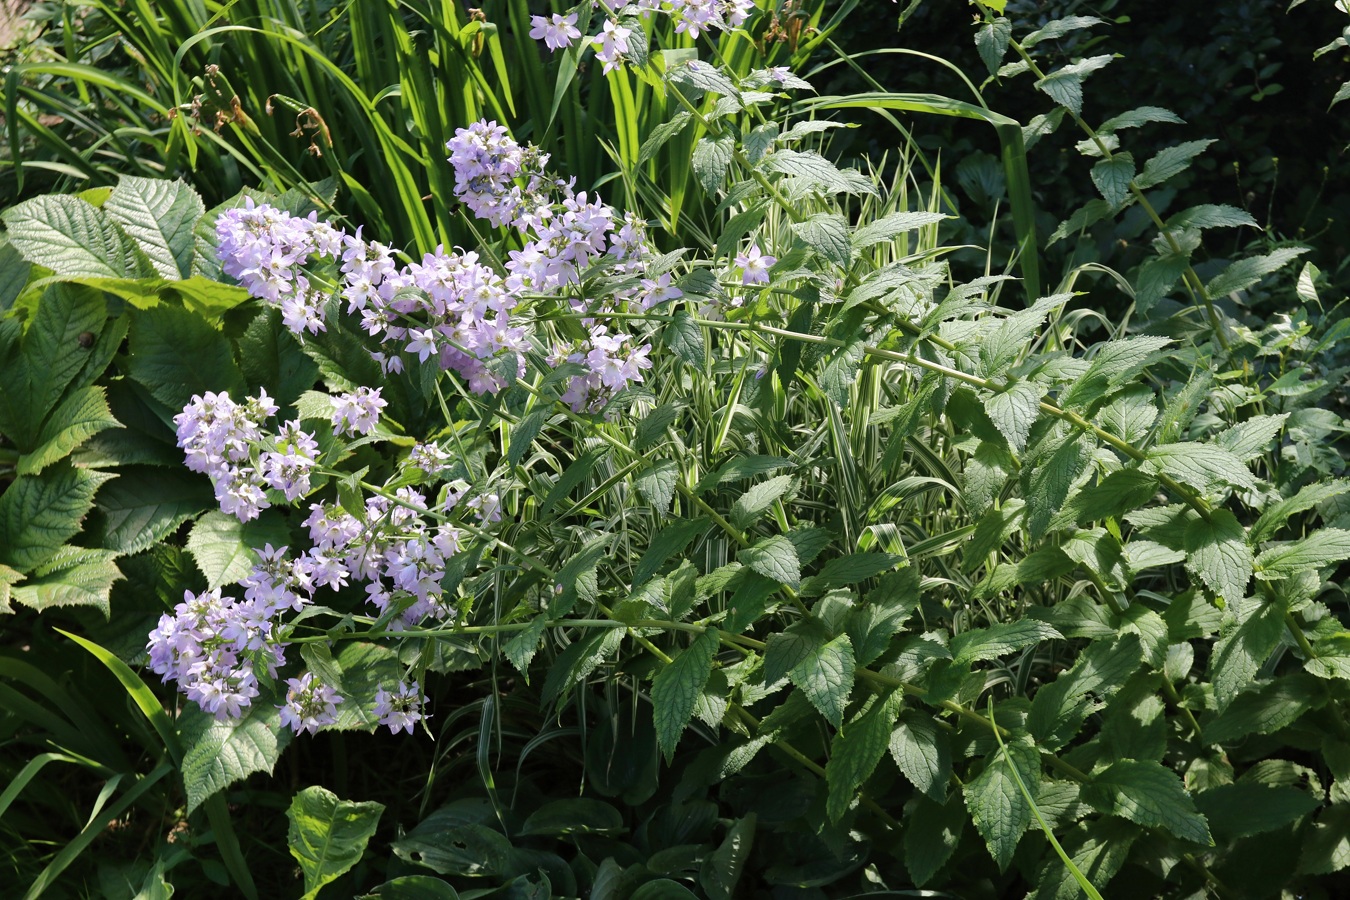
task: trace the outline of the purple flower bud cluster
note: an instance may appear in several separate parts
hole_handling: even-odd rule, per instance
[[[345,701],[335,688],[317,679],[314,673],[306,671],[297,678],[287,679],[286,703],[279,707],[281,723],[297,733],[304,731],[314,734],[322,727],[335,724],[338,717],[336,705]]]

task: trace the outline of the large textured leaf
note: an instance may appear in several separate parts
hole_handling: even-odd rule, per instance
[[[355,802],[340,800],[335,794],[315,785],[297,793],[287,811],[289,821],[288,842],[292,856],[297,860],[304,878],[304,900],[311,900],[321,888],[352,868],[360,859],[370,838],[374,833],[385,806],[375,801]]]
[[[31,571],[53,556],[57,549],[80,530],[84,517],[92,507],[95,491],[111,476],[95,471],[74,468],[65,462],[48,468],[40,475],[19,476],[0,495],[0,561],[22,571]]]
[[[797,550],[793,543],[785,536],[779,535],[763,539],[750,548],[740,551],[738,558],[741,563],[753,570],[779,583],[787,585],[795,589],[800,586],[801,579],[799,558]]]
[[[1090,174],[1093,182],[1106,200],[1113,208],[1120,208],[1128,197],[1130,183],[1135,174],[1135,164],[1133,156],[1127,152],[1118,152],[1109,159],[1104,159],[1095,164]]]
[[[833,741],[825,775],[827,788],[826,811],[831,820],[838,821],[849,808],[859,789],[875,769],[887,749],[891,737],[893,725],[902,705],[903,693],[897,689],[886,696],[874,699],[866,710],[842,728]]]
[[[1063,637],[1055,628],[1044,622],[1031,619],[1022,619],[1013,622],[997,623],[988,627],[964,632],[952,639],[950,648],[956,664],[992,659],[1017,651],[1045,640],[1057,639]]]
[[[693,642],[657,673],[652,684],[651,697],[657,740],[668,762],[672,761],[677,744],[693,712],[695,704],[711,672],[713,657],[718,645],[717,630],[709,629],[697,637]]]
[[[851,248],[848,224],[841,215],[829,213],[817,213],[802,221],[792,225],[793,231],[810,247],[826,260],[838,266],[846,266],[850,260]]]
[[[405,677],[405,670],[401,665],[396,651],[388,646],[360,641],[348,641],[332,660],[340,673],[339,693],[344,697],[344,702],[337,707],[338,715],[337,722],[331,727],[336,730],[373,729],[379,725],[379,718],[372,713],[377,691],[381,688],[390,690]]]
[[[1208,521],[1197,518],[1188,524],[1184,539],[1184,548],[1187,553],[1186,568],[1216,594],[1236,607],[1241,607],[1253,570],[1253,559],[1250,547],[1246,543],[1246,532],[1230,510],[1218,509],[1212,512]]]
[[[1033,700],[1027,726],[1038,743],[1055,751],[1074,737],[1087,715],[1099,709],[1105,699],[1114,694],[1139,667],[1142,661],[1141,647],[1137,635],[1126,635],[1113,642],[1099,641],[1088,646],[1070,669],[1060,674],[1054,681],[1038,690]]]
[[[1118,815],[1149,828],[1163,827],[1182,840],[1207,846],[1213,843],[1205,818],[1197,812],[1193,801],[1176,774],[1157,762],[1127,759],[1116,762],[1095,776],[1085,794],[1095,806],[1109,814]]]
[[[153,269],[130,237],[111,221],[107,215],[84,200],[73,196],[47,195],[25,201],[0,214],[7,228],[11,244],[31,262],[49,268],[59,277],[136,278],[153,275]]]
[[[36,437],[36,448],[21,457],[16,470],[19,475],[34,474],[68,456],[86,440],[99,432],[120,425],[109,409],[104,388],[100,386],[88,386],[72,393],[47,417]]]
[[[1034,799],[1040,782],[1040,761],[1036,749],[1024,740],[1013,740],[988,757],[983,771],[965,785],[965,802],[976,827],[1001,871],[1006,869],[1018,842],[1032,818],[1031,808],[1008,767],[1015,764],[1023,782]]]
[[[753,846],[757,819],[753,811],[738,820],[729,828],[723,841],[715,851],[705,859],[699,873],[699,881],[710,900],[731,900]]]
[[[729,133],[712,137],[706,137],[698,141],[693,150],[691,166],[700,184],[708,195],[714,195],[724,180],[735,151],[735,137]]]
[[[946,733],[938,729],[931,716],[926,713],[906,711],[895,725],[889,741],[890,752],[900,770],[911,783],[934,801],[941,803],[945,801],[952,768],[950,743]]]
[[[906,819],[908,826],[904,830],[905,864],[915,884],[921,886],[927,883],[948,861],[955,851],[968,819],[965,805],[955,795],[942,804],[921,794]]]
[[[93,606],[102,611],[106,618],[110,613],[109,598],[112,585],[123,577],[114,560],[112,551],[71,547],[64,547],[38,567],[29,579],[11,588],[11,596],[13,600],[40,611],[49,608],[61,606]]]
[[[210,796],[256,772],[271,772],[292,735],[290,730],[282,726],[275,706],[258,697],[242,719],[218,721],[195,704],[186,704],[177,723],[184,750],[181,769],[187,797],[188,815]]]
[[[1278,644],[1285,627],[1283,616],[1275,605],[1264,605],[1250,612],[1238,626],[1227,633],[1216,643],[1210,663],[1209,671],[1220,710],[1224,710],[1233,699],[1252,682],[1259,670]]]
[[[254,551],[270,543],[277,548],[288,545],[289,535],[283,521],[266,514],[248,523],[242,523],[235,517],[213,510],[197,521],[188,534],[187,549],[206,578],[208,586],[213,588],[236,582],[251,571],[258,558]]]
[[[193,395],[213,391],[230,391],[239,399],[244,389],[243,379],[233,359],[227,339],[201,317],[181,308],[162,305],[134,312],[129,340],[128,369],[131,377],[146,387],[157,400],[175,410],[184,407]]]
[[[132,466],[121,469],[117,478],[99,493],[96,506],[103,513],[105,524],[101,545],[120,554],[135,553],[146,549],[174,532],[191,517],[214,506],[212,492],[204,479],[185,470],[164,470],[158,467]]]
[[[994,424],[1003,435],[1014,452],[1020,453],[1025,446],[1028,435],[1040,412],[1040,402],[1046,391],[1044,386],[1034,382],[1022,380],[1012,382],[1004,391],[993,394],[984,399],[985,410]]]
[[[791,490],[794,485],[794,478],[784,475],[772,478],[764,482],[754,485],[736,500],[731,510],[730,521],[735,527],[743,529],[754,523],[759,517],[771,507],[773,503]]]
[[[635,479],[634,484],[640,494],[660,515],[665,516],[669,514],[679,475],[679,464],[672,460],[664,460],[655,462],[642,471]]]
[[[1314,532],[1301,540],[1273,546],[1263,551],[1256,559],[1261,578],[1284,577],[1304,571],[1320,568],[1350,558],[1350,530],[1326,528]]]
[[[842,721],[843,713],[853,686],[855,674],[855,662],[849,635],[843,634],[809,653],[806,658],[791,670],[789,677],[828,721],[838,727]]]
[[[159,275],[170,280],[190,277],[195,242],[194,228],[205,211],[204,205],[194,190],[182,181],[172,181],[123,175],[102,207],[109,217],[136,241]]]

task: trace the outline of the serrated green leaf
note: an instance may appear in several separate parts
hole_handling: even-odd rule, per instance
[[[69,394],[46,419],[36,437],[36,446],[32,451],[21,456],[15,472],[20,475],[36,474],[48,466],[68,456],[89,438],[109,428],[119,427],[120,423],[113,417],[107,403],[105,389],[101,386],[91,385]]]
[[[731,508],[730,521],[737,529],[745,529],[759,519],[774,503],[794,488],[795,480],[790,476],[782,475],[754,485],[737,499]]]
[[[107,618],[110,614],[109,598],[112,585],[124,577],[114,562],[115,555],[112,551],[71,547],[62,547],[37,567],[28,579],[10,588],[10,599],[38,611],[55,607],[78,606],[92,606],[98,608]]]
[[[1205,742],[1212,744],[1231,743],[1252,734],[1272,734],[1296,721],[1308,710],[1322,706],[1327,698],[1322,689],[1311,676],[1301,673],[1291,673],[1262,685],[1253,690],[1238,694],[1222,712],[1202,725]]]
[[[860,336],[848,341],[846,345],[832,354],[818,376],[818,383],[823,391],[841,408],[849,403],[850,389],[856,378],[865,353],[865,340]]]
[[[809,247],[826,260],[838,266],[847,266],[850,260],[852,251],[848,223],[842,216],[832,213],[817,213],[801,221],[792,224],[792,229]]]
[[[1217,435],[1214,440],[1215,444],[1232,453],[1245,463],[1251,461],[1269,449],[1271,443],[1283,428],[1289,414],[1284,413],[1276,415],[1268,415],[1256,416],[1235,425]]]
[[[1086,203],[1058,225],[1047,241],[1047,247],[1067,238],[1076,236],[1098,222],[1110,215],[1112,211],[1112,206],[1103,199],[1093,198]]]
[[[337,706],[338,716],[336,723],[328,727],[332,730],[361,730],[372,731],[379,726],[379,717],[372,714],[378,689],[392,690],[406,675],[406,670],[399,660],[398,653],[390,647],[363,641],[346,641],[332,661],[341,673],[341,684],[336,686],[345,701]]]
[[[762,539],[750,548],[740,551],[737,558],[744,565],[770,579],[793,588],[799,588],[801,581],[801,566],[796,546],[788,537],[779,535]]]
[[[669,514],[680,472],[678,464],[672,460],[654,462],[636,476],[634,483],[638,492],[652,507],[660,515],[664,517]]]
[[[532,619],[526,628],[518,632],[502,646],[502,652],[512,664],[528,681],[529,675],[529,665],[539,649],[540,641],[548,623],[548,616],[540,615]]]
[[[1098,132],[1113,132],[1124,129],[1140,127],[1145,124],[1154,123],[1184,124],[1183,120],[1171,111],[1159,107],[1149,106],[1143,106],[1122,113],[1107,120],[1098,128]]]
[[[691,717],[698,698],[708,680],[718,643],[717,630],[710,628],[701,634],[657,673],[653,681],[651,692],[654,724],[658,743],[669,764],[673,759],[679,740]]]
[[[837,727],[841,724],[844,710],[853,686],[855,674],[855,662],[851,641],[846,633],[813,650],[789,672],[790,679],[807,697],[816,708],[829,722]]]
[[[1327,528],[1315,531],[1303,539],[1266,548],[1256,559],[1258,576],[1264,578],[1282,578],[1304,571],[1317,569],[1350,558],[1350,530]]]
[[[129,466],[121,469],[117,478],[99,493],[96,505],[105,517],[101,545],[120,554],[136,553],[148,548],[172,534],[188,519],[215,505],[210,487],[201,477],[183,470],[165,471],[158,467]]]
[[[1246,532],[1231,511],[1224,509],[1213,510],[1208,521],[1197,518],[1186,527],[1184,548],[1187,553],[1186,568],[1216,594],[1235,607],[1241,605],[1253,572],[1253,559],[1251,550],[1246,541]]]
[[[1182,840],[1207,846],[1213,843],[1205,818],[1197,812],[1193,801],[1177,775],[1157,762],[1127,759],[1116,762],[1094,776],[1090,789],[1091,801],[1105,812],[1122,817],[1149,828],[1164,828]]]
[[[838,168],[823,156],[813,151],[797,151],[781,149],[767,155],[759,165],[767,172],[776,173],[802,179],[809,183],[829,187],[838,184],[841,174]]]
[[[1070,385],[1060,398],[1063,405],[1086,408],[1117,390],[1134,382],[1142,370],[1159,357],[1172,341],[1168,338],[1141,335],[1108,342],[1098,345],[1089,368]],[[1151,390],[1147,396],[1153,398]]]
[[[1193,159],[1215,142],[1212,138],[1181,143],[1173,147],[1164,149],[1148,160],[1142,172],[1136,179],[1136,186],[1142,190],[1161,184],[1189,167]]]
[[[71,467],[67,462],[47,468],[41,475],[20,476],[12,481],[0,496],[0,561],[22,572],[32,571],[54,556],[57,550],[80,530],[84,516],[92,509],[95,492],[111,477],[104,473]]]
[[[958,665],[983,660],[994,659],[1046,640],[1059,639],[1064,636],[1047,623],[1031,619],[1023,619],[970,630],[953,637],[950,646],[954,663]]]
[[[691,366],[702,369],[706,356],[706,343],[703,333],[703,329],[687,311],[681,310],[676,312],[662,330],[660,337],[661,344],[678,358]]]
[[[1076,848],[1066,840],[1072,850],[1070,858],[1075,867],[1089,878],[1094,887],[1103,888],[1124,865],[1134,842],[1140,837],[1140,830],[1120,819],[1106,818],[1079,825],[1074,831],[1082,835],[1082,842]],[[1072,871],[1058,859],[1047,855],[1033,900],[1077,900],[1084,895]]]
[[[1307,247],[1287,247],[1278,249],[1266,255],[1241,259],[1232,263],[1206,285],[1206,293],[1212,297],[1221,297],[1231,293],[1244,290],[1258,283],[1264,277],[1277,271],[1311,249]]]
[[[769,635],[764,657],[763,673],[766,686],[776,684],[813,653],[823,647],[830,639],[830,632],[818,618],[806,617],[778,632]]]
[[[161,277],[172,279],[190,277],[195,243],[194,227],[205,212],[204,204],[194,190],[183,182],[123,175],[102,207],[109,217],[134,239]]]
[[[525,455],[549,419],[549,409],[537,408],[529,413],[516,424],[511,432],[509,448],[506,455],[509,465],[513,467],[520,465]]]
[[[638,158],[638,165],[642,165],[654,157],[661,147],[684,130],[692,120],[692,114],[684,110],[677,110],[670,120],[656,126],[640,146]]]
[[[374,834],[384,808],[383,804],[373,801],[355,802],[340,800],[334,793],[314,785],[295,794],[287,811],[289,826],[287,839],[291,854],[298,862],[304,877],[304,900],[312,900],[322,887],[354,867],[364,854],[367,843]]]
[[[886,751],[892,734],[892,728],[901,709],[904,694],[897,689],[885,696],[874,699],[866,709],[839,731],[833,741],[825,775],[827,788],[826,811],[832,821],[839,821],[852,803],[859,789],[870,776]]]
[[[1135,303],[1139,313],[1147,313],[1176,286],[1189,265],[1189,259],[1186,255],[1168,253],[1144,263],[1136,278]]]
[[[773,122],[769,122],[751,129],[742,142],[744,151],[749,162],[753,164],[758,162],[773,147],[779,136],[779,126]]]
[[[945,732],[939,731],[930,715],[916,711],[905,711],[896,723],[889,740],[890,753],[901,772],[917,789],[937,803],[944,803],[947,793],[947,787],[952,771],[950,742]]]
[[[1026,35],[1021,42],[1024,47],[1031,47],[1043,41],[1056,39],[1070,33],[1102,23],[1101,19],[1094,16],[1080,16],[1074,15],[1048,21],[1046,24]]]
[[[706,62],[695,59],[689,62],[669,68],[666,75],[669,81],[675,84],[693,87],[700,90],[734,98],[739,96],[739,92],[735,84],[717,67]]]
[[[10,242],[30,262],[46,267],[60,277],[127,278],[147,277],[154,274],[148,260],[137,248],[133,240],[109,219],[107,214],[81,199],[71,196],[49,195],[34,198],[15,205],[0,215],[7,228]]]
[[[1321,503],[1350,492],[1350,480],[1338,479],[1337,480],[1317,482],[1301,489],[1293,497],[1281,500],[1266,509],[1251,528],[1250,539],[1253,544],[1259,544],[1269,539],[1294,515],[1311,509]]]
[[[639,561],[632,579],[632,586],[635,588],[650,580],[671,557],[682,552],[695,537],[703,532],[709,526],[709,520],[705,518],[687,520],[679,519],[666,526],[652,538],[647,549]]]
[[[1035,82],[1035,87],[1050,96],[1052,100],[1076,114],[1081,113],[1082,101],[1082,82],[1085,77],[1109,64],[1114,58],[1110,55],[1101,55],[1083,59],[1060,69]]]
[[[585,577],[591,575],[605,555],[613,539],[613,535],[603,534],[591,539],[558,570],[557,585],[561,588],[549,602],[549,613],[557,619],[568,614],[578,598],[593,603],[595,599],[595,579]]]
[[[1092,180],[1106,201],[1115,209],[1122,207],[1129,196],[1130,184],[1136,173],[1134,158],[1129,152],[1118,152],[1108,159],[1103,159],[1096,163],[1090,173]]]
[[[278,548],[289,544],[289,533],[282,520],[266,515],[245,524],[234,517],[213,509],[196,522],[189,532],[186,544],[188,552],[205,577],[209,588],[214,588],[233,583],[248,575],[258,560],[255,550],[269,543]]]
[[[951,858],[957,847],[968,819],[965,804],[955,795],[944,804],[936,802],[925,796],[919,796],[907,818],[908,826],[904,830],[905,865],[915,885],[922,886],[928,883]]]
[[[1139,668],[1142,662],[1142,649],[1137,635],[1130,634],[1113,641],[1098,641],[1088,646],[1069,670],[1060,674],[1054,681],[1038,690],[1033,699],[1026,725],[1038,744],[1050,750],[1057,750],[1075,737],[1087,716],[1100,709],[1104,700],[1112,696]]]
[[[177,722],[178,730],[184,749],[181,770],[187,797],[187,811],[189,815],[209,797],[256,772],[271,772],[293,733],[281,724],[275,705],[265,702],[251,704],[241,719],[218,720],[194,704],[186,704]]]
[[[1040,412],[1040,403],[1046,392],[1045,387],[1037,382],[1018,380],[1009,384],[1005,390],[984,398],[985,410],[995,425],[1007,440],[1013,451],[1019,453],[1024,449],[1028,435]]]
[[[854,256],[879,243],[891,241],[902,234],[949,218],[945,214],[919,211],[893,213],[860,226],[851,237],[852,251]]]
[[[691,165],[696,177],[706,193],[711,196],[715,194],[724,181],[735,152],[735,136],[729,133],[702,138],[694,146]]]
[[[1239,458],[1216,443],[1183,442],[1156,446],[1147,451],[1148,460],[1144,465],[1151,471],[1169,476],[1202,492],[1208,493],[1224,485],[1247,489],[1256,488],[1256,479]]]
[[[1317,875],[1331,874],[1350,866],[1350,804],[1337,804],[1329,807],[1320,814],[1315,825],[1306,832],[1298,869],[1302,873]],[[1350,81],[1341,90],[1350,97]]]
[[[984,771],[964,785],[965,802],[978,832],[984,839],[1000,871],[1006,870],[1015,849],[1032,817],[1031,806],[1023,795],[1009,769],[1009,765],[1015,766],[1034,801],[1040,781],[1040,764],[1037,750],[1023,739],[1007,741],[1004,746],[986,759]]]
[[[1023,467],[1024,494],[1027,502],[1027,527],[1033,538],[1038,538],[1044,534],[1052,518],[1064,504],[1074,483],[1086,467],[1091,455],[1091,448],[1085,437],[1070,433],[1047,459],[1031,461]]]
[[[717,241],[716,250],[717,256],[724,257],[732,255],[744,237],[760,225],[766,215],[767,204],[759,200],[735,215],[728,221]]]
[[[1000,16],[984,25],[977,31],[975,39],[977,50],[990,75],[997,73],[1008,48],[1011,36],[1011,24],[1008,19]]]
[[[242,397],[244,386],[243,379],[235,363],[227,339],[201,317],[183,309],[163,305],[134,312],[129,337],[128,370],[131,377],[147,388],[155,398],[176,411],[186,405],[194,394],[228,391]]]
[[[1171,229],[1233,227],[1246,226],[1259,227],[1257,222],[1247,212],[1228,205],[1202,204],[1187,209],[1169,218],[1166,226]]]
[[[1215,646],[1208,669],[1214,688],[1215,697],[1220,711],[1224,711],[1239,693],[1248,687],[1278,644],[1285,629],[1283,617],[1274,605],[1263,605],[1255,610],[1235,627],[1222,636]]]

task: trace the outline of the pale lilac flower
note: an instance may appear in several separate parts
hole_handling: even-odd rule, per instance
[[[628,53],[630,49],[628,40],[632,33],[630,29],[621,26],[612,20],[606,20],[601,33],[592,39],[592,43],[597,47],[596,56],[603,64],[603,72],[607,74],[620,66],[622,60],[622,55]]]
[[[743,285],[767,284],[769,280],[769,269],[777,262],[777,258],[769,255],[762,254],[758,245],[752,245],[747,252],[735,257],[734,264],[742,270],[742,281]]]
[[[372,711],[382,724],[390,727],[394,734],[404,729],[410,734],[415,723],[430,716],[421,712],[422,700],[420,686],[414,680],[412,683],[400,682],[391,693],[382,687],[377,690],[375,706]]]
[[[337,712],[336,705],[345,701],[334,688],[318,680],[313,673],[306,671],[298,678],[287,679],[286,703],[279,707],[281,724],[290,727],[296,733],[307,731],[312,734],[317,732],[320,728],[337,723]]]
[[[551,51],[568,48],[577,39],[581,38],[581,32],[575,27],[578,17],[575,12],[565,16],[553,13],[551,20],[539,15],[531,16],[531,24],[530,37],[536,40],[542,40]]]
[[[374,429],[382,409],[387,406],[387,402],[381,398],[379,389],[361,386],[354,392],[343,394],[336,397],[332,421],[335,435],[365,435]]]

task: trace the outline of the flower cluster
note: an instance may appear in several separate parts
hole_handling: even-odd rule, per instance
[[[378,717],[381,724],[389,726],[396,735],[401,730],[405,730],[410,734],[415,723],[430,716],[421,711],[422,700],[420,685],[414,681],[410,683],[400,682],[392,692],[382,687],[377,690],[373,714]]]
[[[706,32],[731,29],[741,26],[755,9],[754,0],[637,0],[633,5],[638,11],[662,13],[669,16],[677,32],[695,38]],[[633,52],[629,43],[634,31],[620,24],[613,16],[622,4],[613,0],[592,0],[592,7],[607,14],[600,31],[587,41],[596,47],[596,56],[602,63],[606,74],[620,65],[625,57]],[[577,27],[578,15],[574,12],[567,15],[554,14],[550,17],[535,15],[531,17],[530,37],[545,44],[552,51],[571,47],[583,35]]]

